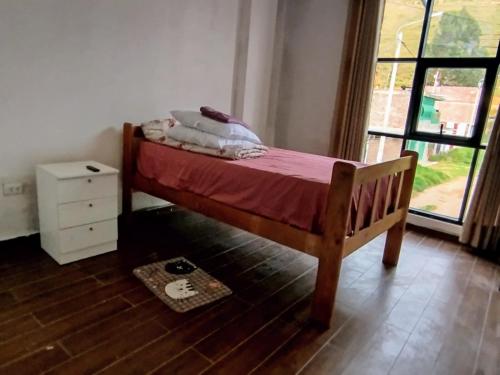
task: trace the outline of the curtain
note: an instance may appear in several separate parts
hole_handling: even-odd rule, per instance
[[[343,59],[333,118],[330,151],[330,155],[334,157],[351,160],[361,160],[366,141],[368,120],[373,81],[377,57],[379,36],[382,22],[385,0],[351,0],[343,52]]]
[[[499,106],[489,143],[485,153],[483,163],[479,173],[477,181],[463,227],[460,241],[471,246],[476,249],[481,251],[484,255],[490,255],[495,258],[500,254],[500,106]]]

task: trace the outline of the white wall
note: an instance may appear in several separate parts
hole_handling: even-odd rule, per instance
[[[327,153],[337,83],[348,0],[9,0],[0,0],[0,182],[25,181],[27,188],[25,195],[4,197],[0,190],[0,240],[37,231],[37,221],[34,176],[35,164],[90,158],[120,168],[121,152],[121,126],[124,121],[140,122],[149,119],[166,117],[171,108],[190,108],[206,104],[228,111],[236,108],[268,144],[320,154]],[[156,202],[140,199],[141,206]]]
[[[253,0],[250,14],[249,35],[245,82],[243,104],[243,118],[247,123],[252,124],[252,128],[260,135],[264,143],[269,144],[273,143],[274,131],[272,124],[268,123],[268,107],[270,98],[269,96],[272,76],[271,75],[274,56],[275,38],[275,34],[278,0]]]
[[[279,147],[319,154],[327,154],[330,140],[331,124],[339,75],[349,0],[285,0],[280,2],[279,14],[284,18],[284,40],[280,68],[273,79],[279,80],[279,85],[272,109],[275,129],[275,143]]]
[[[34,168],[37,163],[91,159],[119,167],[121,155],[121,124],[125,121],[140,121],[167,116],[170,109],[205,104],[230,111],[238,2],[229,0],[0,0],[0,182],[24,180],[28,183],[27,194],[4,198],[0,191],[0,239],[25,234],[37,230],[36,206],[33,182]]]

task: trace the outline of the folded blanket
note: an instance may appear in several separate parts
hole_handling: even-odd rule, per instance
[[[262,144],[262,143],[258,136],[250,130],[239,124],[235,123],[222,123],[206,117],[195,111],[181,111],[177,110],[175,111],[171,111],[172,116],[184,126],[192,128],[221,137],[229,139],[242,140],[248,141],[257,144]]]
[[[216,110],[208,106],[204,106],[199,108],[202,115],[217,121],[224,123],[234,123],[239,124],[247,128],[249,128],[248,124],[232,116]]]
[[[142,129],[146,139],[172,147],[188,151],[224,158],[237,160],[242,159],[255,158],[264,155],[268,149],[266,146],[244,141],[226,139],[183,126],[174,119],[170,119],[150,121],[142,124]],[[173,128],[178,128],[173,133],[181,138],[193,141],[200,141],[199,144],[173,138],[169,133]],[[202,144],[210,144],[218,147],[207,147]]]
[[[166,134],[166,130],[170,127],[175,125],[175,119],[170,119],[158,120],[154,120],[147,122],[141,124],[141,127],[146,139],[157,143],[161,143],[165,141],[167,137]]]
[[[266,146],[256,144],[254,148],[244,148],[236,146],[226,146],[220,149],[216,149],[207,147],[203,147],[198,145],[179,141],[167,137],[162,143],[168,146],[188,151],[234,160],[256,158],[265,155],[268,150]]]

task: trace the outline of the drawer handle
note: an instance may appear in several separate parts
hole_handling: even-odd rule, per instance
[[[88,207],[93,207],[93,204],[91,203],[89,203]]]
[[[87,183],[91,183],[92,181],[93,180],[89,178],[87,181],[89,182]]]
[[[89,231],[93,231],[93,227],[89,227]]]

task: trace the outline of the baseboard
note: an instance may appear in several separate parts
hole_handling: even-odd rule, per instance
[[[460,225],[452,224],[429,218],[424,217],[410,213],[407,220],[408,226],[418,231],[437,235],[454,241],[458,241],[462,228]],[[144,208],[133,211],[139,214],[154,211],[170,210],[173,211],[182,209],[172,204]],[[40,233],[37,231],[27,231],[26,233],[22,233],[15,235],[0,237],[0,243],[5,244],[3,243],[16,239],[26,237],[36,236]],[[119,220],[121,216],[119,215]]]
[[[459,238],[458,236],[447,233],[446,233],[429,228],[415,225],[410,223],[407,223],[407,229],[409,229],[424,235],[429,235],[429,236],[452,242],[459,243]]]
[[[417,215],[410,213],[407,219],[407,223],[415,227],[421,228],[423,230],[427,230],[447,235],[454,237],[458,240],[462,230],[462,226],[430,218]]]
[[[34,244],[39,245],[40,243],[40,238],[39,233],[33,233],[23,236],[18,236],[4,240],[0,240],[0,252],[6,249],[12,250],[14,248],[25,249],[26,247],[30,247]]]
[[[0,237],[0,241],[1,243],[16,239],[22,238],[24,237],[28,237],[39,234],[39,231],[31,230],[33,231],[28,231],[12,234],[1,236]]]

